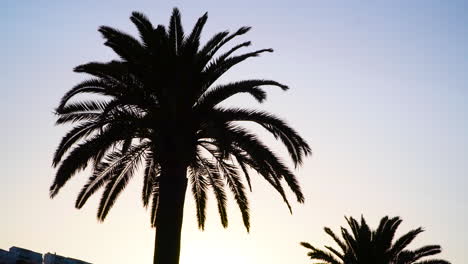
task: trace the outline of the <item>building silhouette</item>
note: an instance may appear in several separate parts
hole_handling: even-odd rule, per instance
[[[59,255],[48,253],[44,255],[44,257],[43,264],[90,264],[90,263],[83,261],[71,258],[64,257]]]
[[[17,247],[12,247],[7,251],[0,248],[0,264],[91,264],[91,263],[50,253],[46,253],[44,256],[40,253],[36,252],[30,250]]]

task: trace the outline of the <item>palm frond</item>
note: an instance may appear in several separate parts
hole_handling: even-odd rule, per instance
[[[181,23],[181,16],[179,10],[176,8],[174,8],[170,19],[168,31],[169,37],[171,44],[170,44],[173,49],[174,54],[178,54],[182,46],[182,44],[184,40],[184,32]]]
[[[90,196],[92,195],[107,182],[113,177],[121,171],[123,167],[132,162],[133,162],[133,159],[140,157],[149,147],[147,142],[133,147],[126,152],[118,151],[113,151],[109,153],[105,156],[103,161],[97,163],[94,169],[93,174],[85,185],[80,192],[75,203],[75,207],[79,209],[82,208]]]
[[[294,174],[287,168],[275,154],[256,137],[239,128],[235,128],[228,131],[235,141],[234,142],[242,149],[247,152],[252,159],[256,160],[260,160],[259,162],[263,163],[262,167],[264,167],[265,171],[269,171],[269,174],[275,178],[279,179],[284,178],[284,179],[296,197],[298,202],[303,203],[304,199],[301,189]]]
[[[248,185],[249,187],[249,189],[252,193],[252,187],[251,182],[250,175],[247,169],[247,165],[248,166],[244,159],[244,158],[239,152],[239,155],[233,155],[236,159],[238,163],[238,164],[242,171],[244,175]]]
[[[440,246],[436,245],[431,245],[425,246],[413,251],[403,249],[422,231],[419,229],[412,230],[400,238],[392,245],[392,239],[397,227],[402,222],[399,217],[390,218],[386,216],[382,218],[377,229],[372,231],[362,215],[360,223],[352,217],[345,217],[345,218],[351,230],[341,227],[341,234],[342,240],[332,232],[330,228],[324,228],[325,232],[332,237],[334,241],[338,244],[343,254],[333,247],[325,246],[333,255],[316,248],[304,241],[300,244],[312,251],[307,254],[314,260],[324,261],[323,264],[337,263],[342,264],[378,263],[405,264],[450,264],[446,261],[437,259],[417,262],[421,258],[437,254],[441,252]],[[389,240],[390,242],[386,248],[384,247]],[[339,259],[334,259],[334,255]]]
[[[76,95],[81,94],[88,94],[109,95],[113,95],[115,90],[113,84],[107,80],[100,78],[95,78],[93,79],[85,80],[76,85],[65,94],[62,98],[58,107],[56,111],[60,113],[62,109],[70,99]]]
[[[157,220],[156,216],[157,216],[158,207],[159,203],[159,181],[157,182],[155,182],[152,187],[152,197],[151,216],[150,220],[151,226],[151,227],[155,228],[156,226]]]
[[[220,217],[221,223],[224,228],[227,228],[228,224],[227,209],[226,210],[227,198],[224,189],[225,185],[220,173],[221,173],[219,169],[211,160],[201,157],[197,155],[197,161],[201,169],[203,169],[204,173],[207,177],[214,194],[217,201],[218,212]],[[207,147],[203,144],[199,146],[201,146],[211,154],[215,159],[217,155],[214,150]]]
[[[56,123],[57,125],[69,123],[74,124],[72,123],[85,122],[94,122],[98,121],[101,114],[97,113],[73,113],[69,114],[65,114],[61,115],[57,118]]]
[[[140,37],[145,47],[145,48],[149,48],[153,46],[157,40],[155,39],[154,28],[152,24],[147,17],[143,14],[139,12],[132,12],[130,19],[134,24],[137,28],[140,35]]]
[[[146,157],[146,163],[145,167],[143,185],[142,194],[142,198],[143,206],[146,207],[149,205],[150,200],[153,193],[153,186],[158,184],[159,180],[160,172],[160,167],[158,163],[156,161],[154,155],[153,156],[151,152],[149,152]]]
[[[251,27],[242,27],[238,29],[238,30],[231,34],[227,34],[208,50],[203,60],[202,59],[202,64],[205,65],[213,58],[218,51],[220,49],[226,44],[230,41],[236,37],[244,34],[250,31]]]
[[[100,221],[103,221],[108,214],[109,211],[113,206],[117,198],[126,186],[129,180],[134,174],[135,170],[137,169],[141,162],[142,158],[144,158],[145,152],[148,148],[148,144],[144,145],[144,147],[140,147],[137,152],[130,156],[130,158],[123,163],[119,167],[108,181],[100,202],[97,216]]]
[[[192,188],[192,193],[195,200],[196,206],[196,212],[198,224],[199,229],[204,230],[206,217],[206,204],[207,196],[206,191],[208,183],[207,182],[204,171],[199,171],[204,169],[198,168],[193,168],[190,172],[190,180]]]
[[[254,97],[260,103],[264,101],[266,97],[266,93],[258,86],[267,86],[265,85],[277,86],[284,90],[288,90],[288,87],[275,81],[269,80],[246,80],[217,86],[205,92],[199,99],[197,103],[197,107],[203,109],[209,109],[213,107],[222,102],[230,97],[239,93],[248,93]]]
[[[310,243],[304,242],[300,242],[300,246],[301,244],[302,246],[312,250],[316,250],[315,249]]]
[[[65,160],[63,160],[58,169],[53,183],[50,188],[50,196],[54,197],[63,186],[73,175],[87,166],[87,162],[91,160],[102,151],[107,149],[114,145],[124,138],[125,134],[121,126],[112,126],[105,129],[99,134],[79,145],[71,151]]]
[[[352,257],[352,258],[357,259],[359,252],[357,242],[354,237],[350,234],[348,230],[342,227],[341,228],[341,234],[347,247],[347,255],[353,256]]]
[[[221,171],[226,181],[228,186],[232,192],[240,210],[242,217],[244,225],[248,232],[250,228],[250,218],[248,200],[245,194],[245,188],[241,180],[235,167],[232,165],[220,160],[218,160],[217,164]]]
[[[57,109],[56,112],[59,115],[84,112],[95,112],[99,113],[105,110],[107,106],[108,102],[106,101],[91,100],[88,100],[84,101],[80,101],[67,104],[66,105],[62,107]]]
[[[344,255],[333,248],[329,246],[325,246],[325,248],[331,252],[337,257],[342,260],[344,260]]]
[[[451,263],[445,260],[439,259],[434,259],[430,260],[427,260],[413,263],[416,264],[451,264]]]
[[[243,42],[231,48],[231,49],[224,53],[220,55],[215,59],[218,61],[223,61],[233,54],[235,52],[240,49],[244,47],[248,47],[252,44],[251,43],[250,41],[245,41],[247,42]]]
[[[101,78],[108,80],[120,80],[124,75],[128,74],[129,70],[128,63],[114,60],[106,63],[98,62],[92,62],[80,65],[74,68],[74,72],[81,73],[86,73],[96,77]]]
[[[398,217],[394,217],[389,219],[385,229],[384,230],[383,238],[384,244],[387,247],[385,248],[390,248],[392,243],[393,243],[393,238],[395,237],[396,231],[402,222],[402,221],[403,220]]]
[[[414,255],[415,260],[425,257],[438,254],[442,252],[441,246],[437,245],[427,245],[412,251],[413,257]]]
[[[106,41],[103,45],[110,47],[118,55],[125,61],[138,64],[145,58],[145,53],[144,48],[140,42],[132,36],[119,30],[106,26],[101,26],[98,31],[102,34]]]
[[[209,55],[210,51],[216,47],[225,37],[229,35],[229,31],[221,31],[223,32],[216,33],[212,38],[208,40],[198,53],[198,58],[200,66],[199,66],[202,70],[211,58]]]
[[[223,131],[221,140],[217,141],[218,143],[226,140],[229,142],[233,142],[239,150],[230,152],[235,156],[239,156],[237,153],[245,152],[249,157],[243,156],[243,162],[263,176],[266,181],[272,185],[281,196],[291,212],[291,207],[279,180],[279,179],[284,178],[287,182],[291,189],[296,195],[298,201],[303,202],[304,197],[303,197],[294,175],[279,160],[274,154],[253,135],[237,127],[228,126]]]
[[[326,227],[325,226],[324,230],[338,245],[341,249],[344,253],[345,252],[347,248],[344,242],[338,238],[338,237],[330,228]]]
[[[415,239],[417,235],[423,232],[423,230],[421,227],[410,231],[402,236],[398,239],[397,239],[393,245],[390,250],[391,254],[391,255],[395,255],[402,251],[405,248]]]
[[[276,138],[280,139],[286,147],[291,158],[296,166],[301,164],[303,157],[308,155],[311,153],[311,149],[304,139],[293,129],[280,119],[271,114],[265,112],[240,109],[230,109],[216,108],[215,111],[211,111],[210,114],[213,118],[218,119],[224,122],[241,121],[250,121],[259,124],[272,134]]]
[[[188,36],[184,44],[184,51],[188,54],[195,54],[198,50],[200,43],[200,39],[201,33],[206,22],[208,18],[208,13],[205,13],[203,16],[198,19],[190,34]]]
[[[249,58],[256,57],[265,52],[273,52],[273,49],[263,49],[252,52],[241,55],[230,57],[224,60],[217,60],[212,62],[207,65],[203,71],[205,77],[202,84],[203,86],[203,91],[205,90],[215,82],[220,77],[226,72],[234,66],[245,60]]]
[[[123,156],[121,152],[111,152],[104,157],[104,161],[98,162],[95,166],[92,176],[88,180],[81,190],[75,202],[75,207],[80,210],[84,205],[90,196],[103,186],[109,179],[115,175],[116,171],[124,165],[126,160],[127,156]]]
[[[222,122],[214,122],[211,124],[217,126],[214,133],[211,131],[206,131],[208,137],[216,138],[216,144],[219,144],[223,142],[231,142],[228,144],[233,144],[234,148],[231,147],[231,154],[241,158],[250,167],[255,170],[267,180],[280,194],[288,207],[291,211],[291,208],[286,196],[279,182],[279,180],[284,178],[290,188],[296,196],[298,202],[303,202],[304,198],[295,176],[290,171],[270,149],[266,146],[254,135],[239,127],[233,126],[227,126]],[[241,153],[243,152],[247,154],[249,158],[243,157],[233,152],[232,151],[235,147],[239,149],[235,152]],[[223,131],[220,133],[216,131]]]
[[[163,25],[154,26],[143,13],[132,12],[130,19],[138,31],[139,39],[109,26],[100,26],[99,31],[105,39],[105,45],[111,48],[120,58],[109,62],[92,62],[79,65],[74,72],[90,74],[92,79],[81,82],[65,93],[56,111],[58,124],[70,123],[74,126],[63,138],[54,155],[53,166],[58,168],[49,193],[53,198],[71,177],[91,163],[92,173],[77,198],[76,207],[81,208],[93,193],[103,187],[104,191],[98,208],[98,220],[103,221],[119,195],[141,164],[144,168],[142,199],[144,207],[151,206],[151,225],[156,227],[158,214],[160,178],[169,179],[170,175],[160,175],[165,173],[169,152],[188,154],[179,165],[184,167],[185,177],[188,169],[192,192],[196,201],[198,224],[201,229],[205,227],[207,190],[211,187],[217,202],[222,227],[228,226],[226,191],[231,191],[242,215],[244,225],[248,232],[250,227],[249,206],[244,185],[246,181],[251,191],[250,171],[258,172],[280,195],[291,212],[291,207],[283,186],[285,181],[299,202],[304,202],[304,197],[294,174],[277,155],[254,134],[236,125],[238,121],[254,122],[262,126],[285,145],[294,163],[300,164],[304,156],[310,154],[310,147],[295,131],[279,118],[264,112],[233,109],[216,109],[219,103],[238,93],[246,93],[261,102],[267,97],[263,86],[277,86],[286,91],[287,86],[272,80],[249,80],[211,87],[216,80],[234,66],[247,59],[273,50],[263,49],[238,55],[238,50],[251,45],[250,41],[241,42],[220,52],[233,39],[248,32],[251,27],[242,27],[232,33],[226,31],[216,34],[204,44],[200,45],[201,34],[208,17],[206,13],[198,19],[190,33],[185,37],[179,10],[174,8],[167,28]],[[99,97],[82,100],[75,98],[81,95]],[[203,147],[209,152],[207,156],[198,155]],[[173,143],[178,146],[171,149]]]
[[[318,249],[314,247],[310,244],[306,242],[301,242],[300,244],[305,247],[311,250],[307,255],[311,258],[311,260],[325,261],[326,264],[341,264],[339,261],[330,254],[322,250]]]
[[[62,139],[54,154],[52,165],[54,168],[59,164],[62,159],[63,155],[75,144],[81,139],[91,134],[97,130],[101,128],[101,124],[92,121],[88,121],[76,126],[65,135]]]

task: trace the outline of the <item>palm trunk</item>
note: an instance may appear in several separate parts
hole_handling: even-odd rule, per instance
[[[178,264],[180,252],[181,231],[183,219],[183,212],[185,196],[187,185],[187,167],[182,161],[182,164],[177,164],[163,165],[162,167],[160,183],[160,194],[157,212],[155,243],[154,264]]]

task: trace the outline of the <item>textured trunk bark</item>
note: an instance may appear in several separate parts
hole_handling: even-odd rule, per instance
[[[172,164],[162,166],[160,185],[160,194],[157,215],[155,242],[154,264],[178,264],[180,252],[181,231],[183,219],[183,212],[185,196],[187,185],[187,166],[184,164]]]

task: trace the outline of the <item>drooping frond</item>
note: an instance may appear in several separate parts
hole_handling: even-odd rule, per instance
[[[192,186],[191,190],[195,201],[196,207],[196,211],[198,226],[201,230],[204,230],[206,215],[206,204],[207,196],[206,192],[208,184],[207,175],[204,168],[203,164],[198,163],[197,166],[193,166],[190,172],[189,178]]]
[[[100,101],[94,100],[92,101],[89,100],[85,101],[80,101],[67,104],[55,112],[59,115],[62,115],[80,112],[101,112],[105,110],[107,106],[108,102],[104,101]]]
[[[284,179],[290,188],[292,192],[296,195],[297,201],[301,203],[304,202],[304,197],[299,186],[296,178],[292,172],[285,166],[277,156],[256,137],[252,134],[249,133],[244,130],[237,128],[233,128],[226,131],[229,136],[231,136],[236,145],[247,153],[256,163],[262,167],[262,171],[267,172],[275,179]]]
[[[122,126],[111,126],[102,130],[102,133],[99,134],[79,145],[71,151],[65,160],[63,160],[58,169],[53,183],[50,189],[50,193],[51,197],[54,197],[65,183],[77,172],[85,168],[88,162],[95,157],[124,138],[125,134]]]
[[[214,119],[222,120],[223,122],[242,121],[248,121],[256,123],[260,125],[270,132],[276,138],[280,139],[286,147],[293,161],[296,166],[301,164],[303,157],[311,153],[311,149],[304,139],[293,129],[280,119],[271,114],[265,112],[240,109],[230,109],[216,108],[215,110],[210,112]]]
[[[110,173],[114,174],[107,180],[106,186],[104,191],[99,205],[98,212],[97,216],[100,221],[103,221],[114,204],[118,196],[126,186],[129,179],[133,176],[135,171],[141,163],[142,158],[144,158],[145,152],[148,148],[149,144],[144,142],[141,146],[137,146],[133,149],[122,155],[129,157],[125,161],[121,162],[117,161],[119,163],[114,166],[118,168]]]
[[[98,121],[101,115],[100,113],[90,112],[77,112],[79,113],[74,113],[59,115],[56,121],[57,126],[58,125],[63,124],[70,123],[93,122]]]
[[[219,149],[229,149],[231,155],[240,160],[245,164],[256,171],[266,179],[279,193],[290,210],[291,208],[285,193],[281,185],[280,179],[284,179],[295,194],[299,202],[303,202],[304,198],[295,177],[271,150],[258,140],[257,137],[238,127],[221,125],[221,123],[217,129],[206,131],[208,137],[214,138],[216,140],[211,144],[215,144]],[[233,146],[224,146],[222,145],[227,142],[231,142],[229,144]]]
[[[146,207],[149,205],[151,197],[153,193],[153,186],[158,185],[159,183],[160,171],[160,167],[159,163],[155,160],[155,157],[151,151],[149,151],[146,156],[146,161],[144,174],[142,194],[142,198],[143,206]]]
[[[156,227],[157,219],[156,219],[159,202],[159,181],[158,181],[154,183],[152,187],[152,198],[151,213],[150,224],[151,222],[151,227],[155,228]]]
[[[100,188],[109,180],[116,175],[119,170],[124,166],[132,161],[136,156],[140,156],[148,148],[148,144],[144,143],[132,148],[127,151],[114,151],[107,154],[104,159],[96,164],[92,175],[89,179],[87,183],[82,189],[79,194],[76,201],[75,206],[77,209],[82,208],[90,196],[96,192]]]
[[[81,139],[89,135],[98,129],[100,129],[101,125],[91,121],[88,121],[76,126],[63,137],[61,141],[54,154],[52,166],[56,167],[62,159],[63,155],[76,143]]]
[[[233,155],[242,171],[249,187],[249,189],[252,193],[252,187],[251,182],[250,175],[247,169],[248,165],[248,162],[245,162],[244,156],[242,155],[240,154],[242,153],[236,152],[238,153],[234,154]]]
[[[451,263],[445,260],[439,259],[434,259],[430,260],[427,260],[413,263],[416,264],[451,264]]]
[[[122,156],[122,152],[112,152],[107,154],[104,158],[104,160],[99,162],[95,167],[92,175],[88,180],[81,190],[75,202],[75,207],[79,209],[82,208],[90,196],[103,186],[109,179],[115,175],[115,171],[122,167],[125,160],[126,156]]]
[[[113,95],[116,89],[113,89],[114,87],[109,81],[101,79],[90,79],[82,82],[78,84],[68,91],[62,98],[59,107],[57,107],[57,112],[61,112],[63,108],[68,101],[69,100],[76,95],[81,94],[88,94],[109,95]]]
[[[200,168],[203,169],[215,197],[217,202],[218,211],[222,225],[225,229],[228,226],[227,209],[226,210],[227,198],[224,189],[225,187],[224,182],[220,174],[220,171],[212,161],[206,158],[198,157],[198,163],[200,164]]]
[[[197,108],[206,109],[212,108],[227,99],[234,95],[241,93],[247,93],[253,96],[260,103],[264,101],[266,97],[266,93],[259,86],[265,86],[269,85],[273,86],[277,86],[286,91],[288,88],[287,86],[271,80],[245,80],[224,85],[220,85],[206,91],[200,98],[197,103]]]
[[[250,227],[250,220],[249,207],[247,198],[245,194],[245,188],[242,182],[236,169],[233,165],[227,163],[222,160],[218,160],[217,165],[226,181],[228,186],[233,194],[237,204],[240,210],[245,228],[249,231]]]

